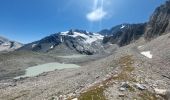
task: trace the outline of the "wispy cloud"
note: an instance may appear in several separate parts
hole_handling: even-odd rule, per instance
[[[95,22],[100,21],[101,22],[103,18],[105,18],[107,14],[108,14],[106,10],[104,10],[104,6],[103,1],[105,0],[94,0],[93,5],[93,7],[91,11],[86,14],[87,21],[88,20],[92,22]]]
[[[104,8],[97,8],[87,14],[86,17],[88,20],[93,22],[97,21],[101,21],[107,14],[107,12],[102,9]]]

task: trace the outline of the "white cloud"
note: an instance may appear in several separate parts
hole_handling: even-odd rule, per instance
[[[106,18],[107,12],[105,11],[101,8],[96,8],[98,9],[95,9],[87,14],[86,17],[88,20],[93,22],[102,20],[105,16]]]

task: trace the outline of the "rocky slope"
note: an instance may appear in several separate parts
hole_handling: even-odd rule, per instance
[[[137,43],[132,44],[122,47],[114,52],[109,56],[98,60],[81,64],[82,67],[78,69],[74,69],[58,70],[52,72],[46,73],[36,77],[17,80],[5,81],[1,81],[0,83],[2,87],[0,87],[0,99],[5,100],[9,100],[13,99],[20,100],[35,100],[39,99],[52,100],[58,99],[65,100],[65,98],[70,99],[74,98],[78,98],[78,100],[93,100],[93,97],[98,98],[94,100],[133,100],[133,99],[140,100],[169,100],[164,98],[157,94],[157,90],[162,89],[167,92],[170,87],[169,74],[170,66],[169,61],[170,55],[167,53],[170,51],[170,47],[168,46],[170,42],[170,37],[169,39],[170,34],[166,34],[152,41],[145,44]],[[153,56],[152,58],[148,58],[140,53],[144,51],[150,51]],[[156,45],[159,43],[161,45]],[[170,95],[166,95],[167,97]]]
[[[0,52],[5,51],[12,51],[17,49],[21,47],[22,45],[23,44],[13,41],[9,40],[3,37],[0,37]]]
[[[99,34],[95,33],[93,33],[81,30],[70,30],[70,31],[55,33],[57,34],[53,34],[40,40],[26,45],[19,49],[22,50],[28,50],[40,52],[57,53],[74,53],[78,52],[78,53],[90,55],[105,51],[102,45],[103,36]]]
[[[145,33],[145,37],[147,40],[151,40],[153,38],[160,36],[160,35],[165,34],[168,32],[170,32],[170,0],[166,1],[166,3],[157,8],[152,15],[148,23],[147,24]]]

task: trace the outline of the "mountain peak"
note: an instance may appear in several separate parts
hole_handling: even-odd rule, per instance
[[[166,3],[157,8],[152,15],[153,16],[151,16],[146,28],[145,37],[147,40],[152,40],[150,39],[155,38],[163,34],[170,32],[170,0],[166,1]]]
[[[0,51],[12,51],[17,49],[21,47],[23,45],[21,43],[13,41],[10,40],[1,36],[0,37]]]

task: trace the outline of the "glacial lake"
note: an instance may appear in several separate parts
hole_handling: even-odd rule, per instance
[[[75,64],[64,64],[58,63],[54,62],[56,63],[49,63],[35,66],[27,68],[25,71],[25,74],[20,76],[15,77],[14,79],[17,79],[27,77],[34,77],[43,73],[46,72],[57,70],[66,69],[73,68],[77,68],[81,67]]]
[[[76,54],[78,55],[74,55],[64,56],[57,56],[63,58],[69,58],[67,59],[74,58],[78,58],[87,57],[87,55],[80,55]]]

